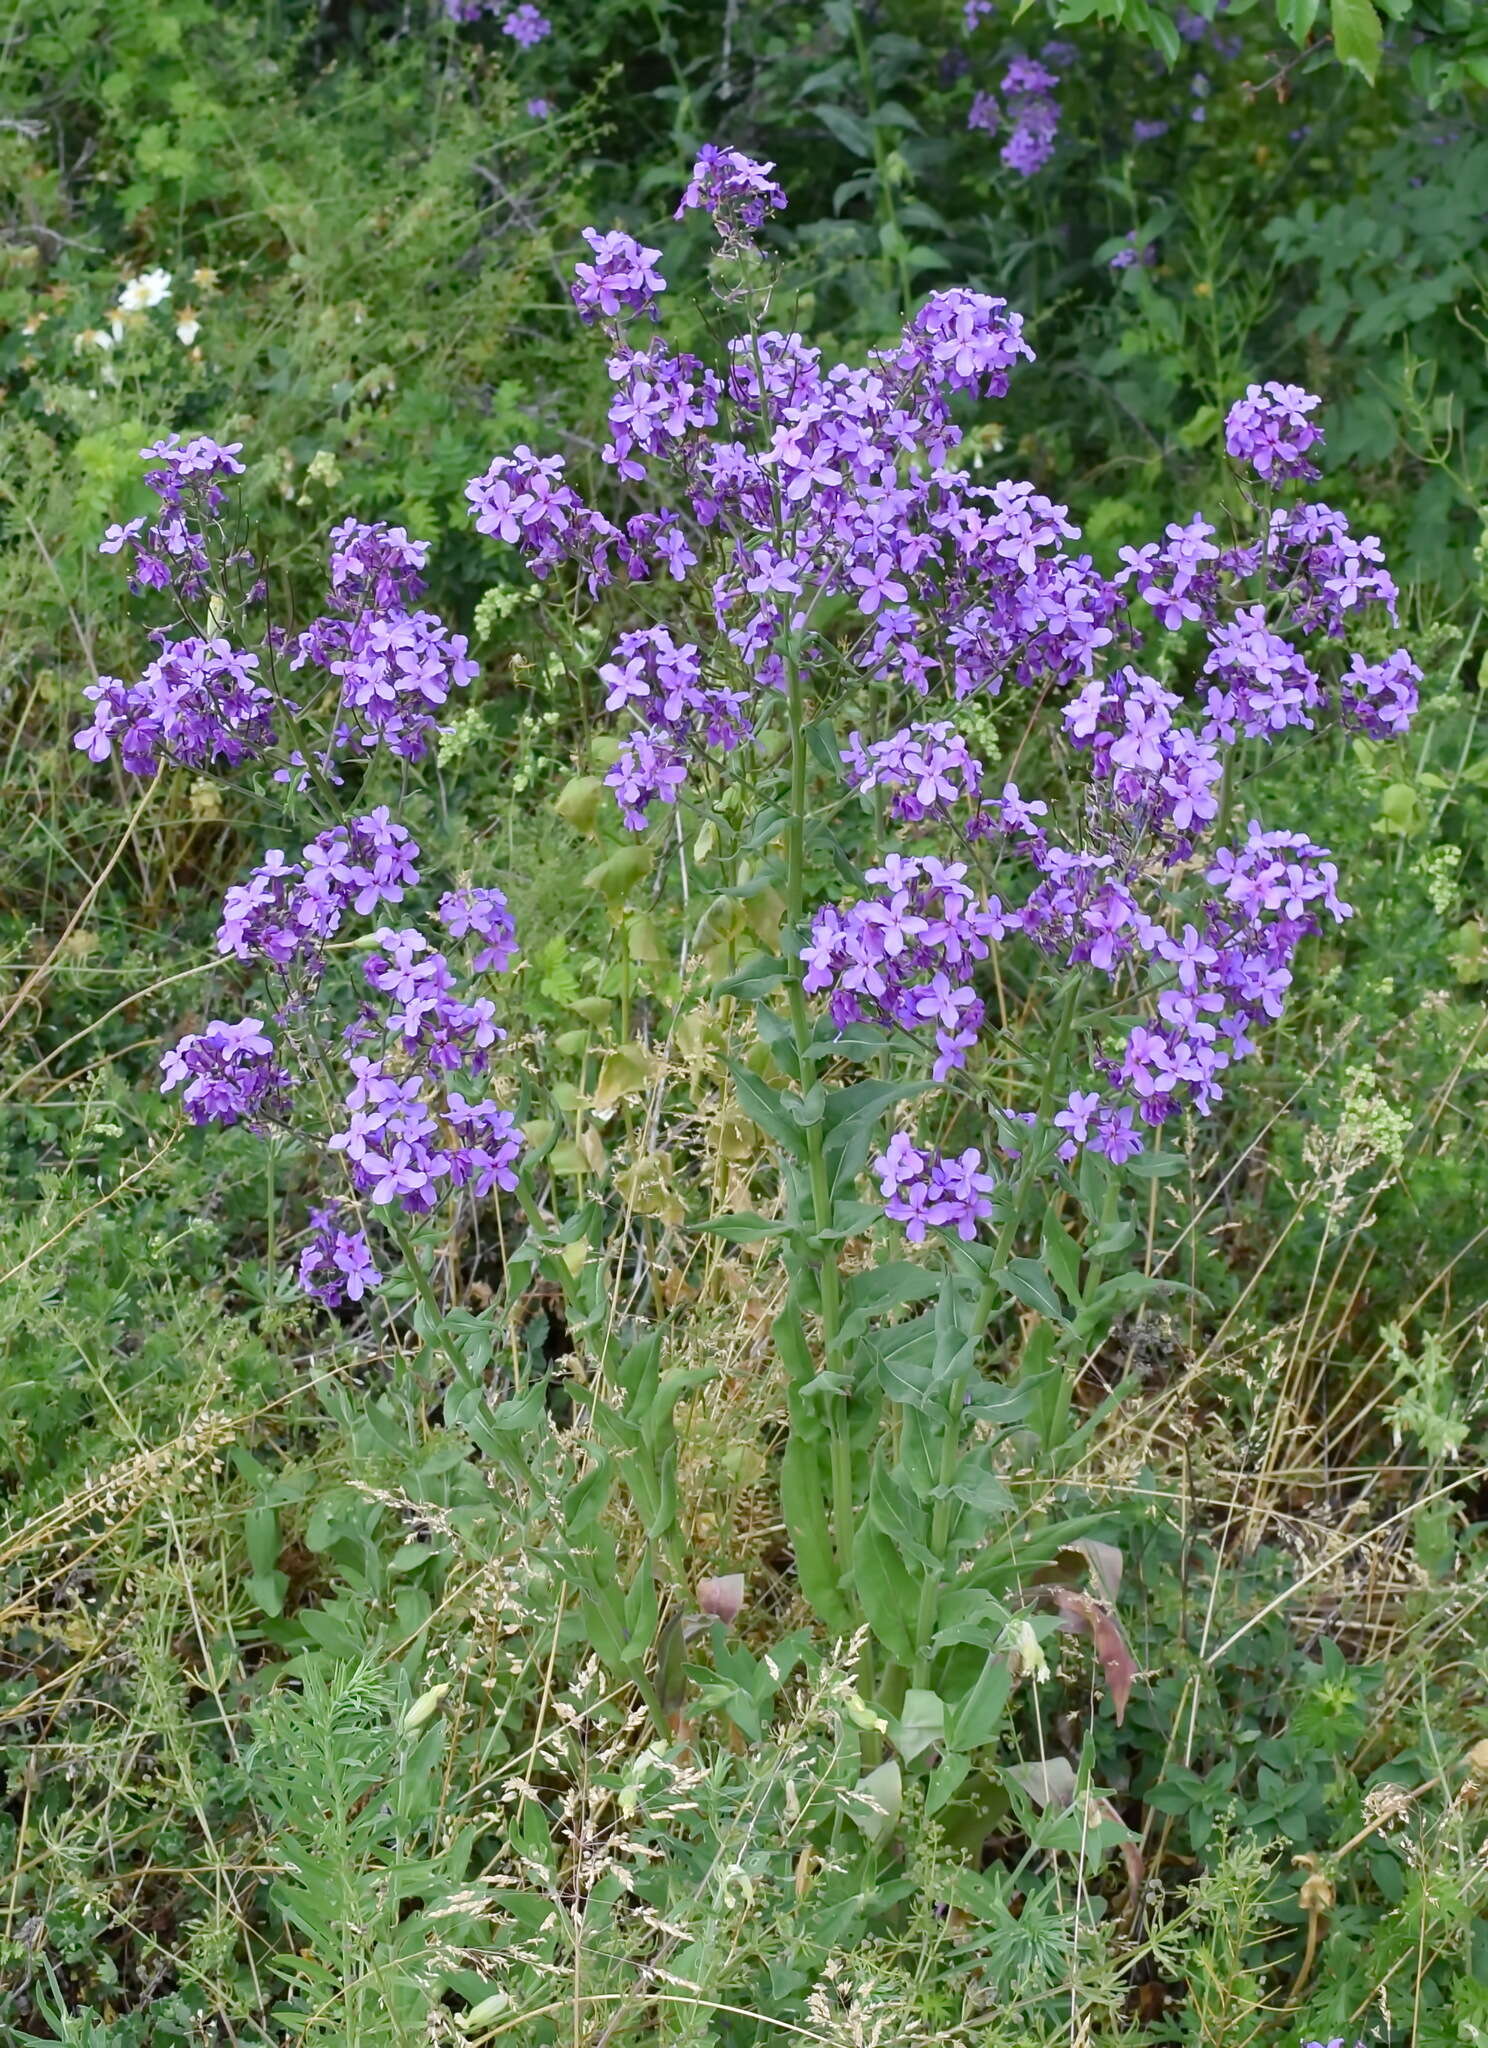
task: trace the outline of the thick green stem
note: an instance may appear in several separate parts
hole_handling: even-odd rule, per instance
[[[961,1381],[958,1375],[950,1393],[939,1462],[938,1493],[931,1516],[930,1551],[936,1562],[922,1582],[916,1614],[913,1683],[917,1689],[928,1686],[931,1662],[929,1646],[932,1639],[941,1590],[946,1578],[947,1557],[954,1506],[949,1490],[954,1480],[960,1457]]]
[[[787,835],[787,927],[794,936],[804,930],[808,747],[805,728],[804,686],[794,648],[789,658],[788,709],[791,781]],[[833,1539],[840,1582],[850,1588],[854,1505],[851,1449],[845,1394],[832,1395],[828,1415],[831,1449]],[[819,1307],[826,1369],[840,1371],[841,1280],[835,1252],[823,1244],[818,1261]],[[788,997],[794,1046],[803,1096],[816,1083],[816,1065],[799,958],[789,962]],[[810,1125],[805,1131],[813,1226],[819,1234],[831,1226],[832,1201],[820,1122]]]
[[[976,1308],[973,1336],[979,1339],[995,1307],[1001,1290],[996,1276],[1005,1265],[1022,1222],[1026,1196],[1050,1123],[1085,975],[1076,972],[1067,984],[1046,1066],[1035,1121],[1024,1144],[1012,1184],[1011,1197],[994,1245],[992,1267],[983,1285]]]

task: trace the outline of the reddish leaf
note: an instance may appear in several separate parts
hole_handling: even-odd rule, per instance
[[[1060,1627],[1067,1632],[1087,1637],[1092,1643],[1111,1696],[1118,1726],[1122,1724],[1138,1668],[1118,1619],[1109,1607],[1089,1594],[1062,1587],[1050,1587],[1049,1594],[1062,1616]]]

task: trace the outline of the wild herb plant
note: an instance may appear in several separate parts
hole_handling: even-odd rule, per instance
[[[1032,1573],[1084,1552],[1088,1582],[1055,1589],[1064,1623],[1092,1638],[1120,1717],[1134,1671],[1112,1607],[1120,1564],[1069,1505],[1026,1519],[988,1452],[1010,1430],[1030,1436],[1057,1476],[1087,1431],[1071,1410],[1072,1361],[1163,1284],[1129,1267],[1131,1175],[1165,1171],[1148,1138],[1178,1116],[1209,1114],[1284,1003],[1302,943],[1349,913],[1328,853],[1303,833],[1238,822],[1246,749],[1296,742],[1324,717],[1381,737],[1409,726],[1419,672],[1403,648],[1372,664],[1341,646],[1354,614],[1396,601],[1377,543],[1286,488],[1312,475],[1318,400],[1291,386],[1252,386],[1226,420],[1240,481],[1224,533],[1199,515],[1098,574],[1062,507],[1024,483],[981,486],[955,465],[958,405],[1003,393],[1028,344],[1004,302],[957,289],[936,294],[864,368],[826,368],[803,338],[770,327],[770,262],[756,238],[786,199],[765,165],[708,147],[678,208],[711,215],[718,233],[720,306],[741,325],[717,370],[648,334],[665,287],[654,249],[593,231],[572,295],[612,335],[609,463],[631,487],[668,477],[668,498],[618,521],[578,499],[557,457],[499,456],[467,492],[480,530],[519,547],[565,617],[625,576],[642,616],[598,670],[624,731],[605,781],[641,854],[626,873],[673,860],[691,902],[776,890],[781,948],[684,997],[665,1031],[705,1008],[739,1109],[768,1139],[756,1212],[713,1214],[705,1162],[678,1169],[690,1226],[741,1243],[777,1243],[791,1283],[773,1347],[791,1404],[780,1491],[800,1585],[829,1633],[862,1633],[861,1684],[905,1764],[935,1757],[933,1805],[948,1801],[997,1732],[1027,1647]],[[417,765],[453,692],[475,673],[463,640],[418,606],[425,551],[402,532],[348,520],[332,534],[329,610],[300,631],[272,622],[237,646],[269,583],[229,517],[239,449],[202,437],[145,451],[161,513],[111,528],[103,550],[127,554],[134,588],[169,593],[178,615],[137,684],[102,678],[77,746],[130,772],[259,770],[261,792],[322,823],[297,854],[276,847],[225,900],[218,949],[264,971],[274,1015],[212,1021],[166,1054],[163,1079],[193,1121],[281,1131],[345,1168],[345,1191],[312,1212],[299,1283],[329,1308],[363,1299],[397,1260],[463,1414],[494,1339],[442,1305],[431,1215],[451,1233],[495,1190],[520,1196],[529,1229],[509,1272],[540,1266],[564,1294],[598,1443],[629,1454],[624,1479],[655,1549],[626,1588],[577,1560],[596,1648],[646,1694],[661,1730],[679,1706],[661,1605],[676,1517],[674,1408],[697,1374],[667,1362],[676,1320],[609,1306],[641,1273],[622,1204],[604,1191],[544,1210],[508,1102],[467,1092],[498,1063],[502,1029],[479,977],[509,967],[517,942],[503,893],[481,884],[444,891],[434,916],[468,958],[462,970],[415,925],[353,931],[420,885],[419,847],[385,804],[362,805],[383,764]],[[1045,705],[1049,798],[992,788],[951,717],[902,721],[906,710],[974,705],[1009,686]],[[1011,1376],[986,1372],[1024,1309],[1033,1313]],[[542,1418],[542,1387],[515,1385],[507,1427]],[[624,1038],[606,1063],[644,1078],[649,1047]],[[601,1450],[589,1492],[602,1501],[610,1467]]]

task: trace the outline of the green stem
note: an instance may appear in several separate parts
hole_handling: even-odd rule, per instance
[[[1026,1195],[1050,1123],[1085,974],[1075,973],[1067,984],[1048,1057],[1036,1117],[1022,1150],[1012,1187],[1012,1197],[995,1241],[991,1268],[981,1290],[975,1313],[973,1336],[979,1341],[1001,1292],[996,1275],[1004,1267],[1022,1222]]]
[[[954,1509],[949,1489],[954,1480],[960,1456],[960,1424],[962,1383],[959,1374],[950,1391],[938,1473],[938,1494],[933,1507],[929,1547],[936,1562],[921,1584],[915,1626],[915,1658],[912,1682],[917,1689],[928,1686],[931,1662],[929,1648],[938,1609],[939,1597],[946,1575],[946,1554]]]
[[[790,804],[787,826],[787,929],[798,938],[804,927],[808,749],[806,740],[804,686],[794,645],[788,657],[788,717],[791,758]],[[831,1449],[833,1539],[840,1581],[850,1594],[854,1503],[852,1457],[845,1395],[833,1395],[828,1415]],[[835,1253],[824,1247],[817,1265],[826,1370],[840,1371],[840,1274]],[[791,960],[788,998],[794,1046],[803,1096],[816,1083],[816,1066],[800,961]],[[813,1225],[819,1234],[831,1226],[832,1206],[821,1124],[810,1125],[805,1132]]]

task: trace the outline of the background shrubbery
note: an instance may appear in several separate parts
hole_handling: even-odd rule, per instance
[[[566,5],[534,46],[415,7],[34,0],[0,37],[0,1016],[6,1203],[0,1250],[0,2039],[128,2043],[443,2040],[499,1986],[482,2035],[526,2043],[1111,2042],[1471,2041],[1488,2034],[1483,1471],[1488,765],[1477,735],[1486,638],[1488,30],[1471,4],[1231,6],[1214,22],[1154,4],[989,9],[969,30],[957,4]],[[786,1400],[768,1365],[785,1280],[769,1249],[682,1234],[668,1146],[638,1142],[614,1044],[645,1040],[686,982],[684,906],[621,864],[618,817],[552,798],[598,757],[601,662],[625,603],[558,634],[518,565],[471,532],[463,485],[514,442],[564,451],[576,486],[600,493],[605,344],[575,321],[567,290],[582,225],[623,226],[663,249],[671,340],[708,354],[719,329],[705,228],[671,216],[697,145],[718,137],[778,164],[777,319],[856,361],[938,285],[972,284],[1022,309],[1039,362],[971,423],[972,459],[1067,502],[1097,560],[1230,492],[1219,423],[1249,378],[1295,378],[1325,396],[1327,497],[1386,543],[1425,688],[1408,742],[1338,737],[1270,762],[1247,789],[1333,848],[1359,915],[1312,957],[1281,1028],[1139,1217],[1134,1260],[1184,1289],[1119,1321],[1073,1382],[1081,1422],[1127,1382],[1068,1466],[1010,1469],[1028,1516],[1087,1509],[1123,1557],[1120,1605],[1140,1677],[1119,1727],[1087,1642],[1052,1635],[972,1796],[929,1813],[923,1777],[885,1829],[860,1799],[879,1746],[851,1652],[810,1622],[779,1508]],[[211,948],[222,893],[266,845],[268,815],[189,774],[135,783],[72,748],[85,683],[139,672],[143,615],[95,544],[103,524],[147,509],[137,451],[172,429],[245,443],[244,493],[286,612],[315,603],[332,521],[387,518],[432,541],[431,596],[483,664],[402,812],[448,870],[507,890],[524,949],[502,1001],[513,1044],[552,1076],[552,1186],[577,1201],[607,1150],[662,1311],[687,1306],[685,1367],[710,1370],[655,1427],[676,1504],[656,1578],[635,1501],[586,1494],[584,1335],[549,1279],[497,1305],[496,1349],[555,1425],[511,1431],[433,1403],[410,1306],[324,1315],[292,1288],[310,1184],[289,1152],[186,1127],[155,1091],[161,1044],[244,1001]],[[754,1142],[706,1036],[655,1046],[678,1147],[716,1160],[723,1208],[746,1208]],[[633,1591],[627,1627],[685,1667],[686,1706],[666,1736],[592,1649],[573,1556]],[[1058,39],[1058,147],[1026,180],[967,119],[975,93]],[[489,1318],[506,1266],[501,1215],[446,1258],[456,1318]],[[703,934],[717,973],[778,942],[780,905],[757,887]],[[999,700],[975,735],[993,772],[1022,752],[1028,705]],[[738,1618],[679,1630],[705,1579],[743,1573]],[[165,269],[170,296],[111,326],[124,282]],[[1058,1808],[1053,1766],[1101,1798]]]

